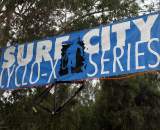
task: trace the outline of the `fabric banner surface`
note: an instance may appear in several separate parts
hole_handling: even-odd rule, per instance
[[[78,32],[52,37],[48,37],[45,39],[29,43],[12,45],[8,47],[2,49],[1,59],[0,64],[0,89],[12,89],[37,86],[37,87],[52,83],[59,81],[67,81],[84,80],[88,78],[97,78],[117,76],[125,74],[131,74],[141,72],[156,70],[160,70],[160,12],[149,14],[106,25],[101,25],[96,28],[83,30]]]

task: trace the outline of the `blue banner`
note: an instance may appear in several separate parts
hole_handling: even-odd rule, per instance
[[[63,35],[52,37],[48,37],[45,39],[28,43],[21,45],[17,44],[2,49],[1,59],[0,66],[0,89],[13,89],[27,87],[40,86],[52,83],[59,81],[67,81],[84,80],[88,78],[98,78],[116,76],[133,73],[149,71],[154,70],[160,70],[160,12],[150,14],[137,17],[120,22],[109,24],[111,25],[100,25],[99,27]]]

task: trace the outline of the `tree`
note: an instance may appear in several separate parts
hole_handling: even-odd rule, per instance
[[[96,115],[98,123],[97,129],[101,129],[120,130],[141,130],[145,129],[152,130],[157,130],[160,128],[159,123],[159,104],[160,100],[159,81],[157,81],[155,75],[149,75],[147,74],[143,76],[139,76],[129,79],[128,79],[117,81],[104,81],[102,84],[102,90],[99,95],[96,106],[95,110],[97,114]]]
[[[100,81],[96,87],[92,88],[93,84],[92,83],[88,83],[82,93],[76,98],[59,114],[53,118],[48,113],[39,110],[35,113],[32,109],[33,102],[36,96],[43,91],[44,88],[40,88],[32,90],[24,89],[11,92],[8,92],[7,96],[1,96],[0,107],[0,126],[9,130],[45,130],[43,129],[52,130],[86,130],[90,129],[120,130],[141,130],[146,129],[150,130],[154,129],[155,130],[159,128],[159,94],[158,87],[159,83],[154,77],[146,75],[147,76],[119,81]],[[115,20],[120,20],[129,17],[138,15],[139,7],[135,0],[73,0],[17,0],[0,0],[0,30],[1,36],[0,38],[1,46],[6,46],[7,42],[14,44],[28,42],[49,36],[81,30],[85,28],[91,28],[101,24],[99,23],[107,24]],[[69,96],[69,91],[75,91],[66,85],[60,85],[57,95],[58,99],[57,105]],[[48,103],[54,103],[52,94],[41,104],[48,106]]]
[[[96,104],[94,112],[96,113],[96,129],[115,130],[141,130],[145,129],[150,130],[156,130],[160,129],[159,122],[160,124],[159,117],[159,105],[160,99],[159,101],[160,96],[159,85],[159,72],[152,74],[148,73],[143,76],[136,76],[133,78],[127,79],[129,78],[118,80],[102,81],[102,89],[99,94],[97,98]],[[150,5],[145,6],[150,11],[148,12],[155,11],[156,7],[152,4]]]

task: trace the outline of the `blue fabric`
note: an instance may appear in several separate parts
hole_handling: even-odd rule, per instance
[[[26,87],[29,88],[35,86],[39,87],[47,84],[54,83],[58,81],[67,81],[84,80],[88,78],[99,78],[106,77],[119,76],[125,74],[131,74],[139,72],[151,71],[156,70],[160,70],[160,17],[159,12],[149,14],[129,19],[124,21],[113,23],[109,25],[100,25],[99,27],[92,29],[88,29],[63,35],[52,37],[48,37],[45,39],[33,42],[29,44],[24,44],[24,48],[22,52],[22,57],[24,60],[27,55],[28,45],[33,44],[33,50],[31,50],[30,54],[33,53],[31,60],[25,65],[19,65],[19,61],[22,59],[17,59],[19,44],[2,49],[2,52],[0,66],[0,89],[13,89]],[[37,45],[38,47],[41,41],[50,41],[52,45],[48,51],[49,57],[47,54],[42,54],[41,61],[36,61],[37,57],[41,54],[41,50],[37,50]],[[135,21],[141,19],[145,25],[153,15],[156,17],[150,30],[150,36],[147,35],[147,30],[150,26],[144,26],[143,33],[135,23]],[[126,23],[125,28],[128,24],[131,28],[124,30],[120,29],[121,33],[114,31],[115,25]],[[120,46],[118,42],[122,40],[117,36],[123,34],[126,36],[124,40],[124,45]],[[68,40],[66,40],[61,43],[56,43],[56,39],[64,37],[64,36],[68,36]],[[110,43],[107,43],[107,39],[105,45],[110,49],[104,49],[102,43],[102,38],[109,39]],[[89,42],[83,38],[90,32],[94,33],[92,37],[90,37]],[[61,44],[61,51],[57,52],[55,50],[57,49],[55,44]],[[55,56],[55,52],[61,54],[61,58],[56,60]],[[109,34],[102,32],[105,27],[109,27]],[[14,60],[10,67],[5,67],[10,60]],[[42,50],[46,50],[47,48],[44,44]],[[11,47],[13,50],[13,52],[10,51]],[[97,30],[98,34],[94,34]],[[8,49],[10,54],[7,54]],[[146,35],[148,38],[142,36]],[[146,41],[142,39],[149,39]],[[48,56],[50,60],[47,59]],[[141,25],[141,22],[138,23]]]

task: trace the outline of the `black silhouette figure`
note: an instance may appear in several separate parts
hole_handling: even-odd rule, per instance
[[[62,50],[61,53],[62,51],[61,57],[62,55],[61,61],[59,74],[62,75],[60,76],[68,74],[68,67],[67,69],[68,58],[66,54],[67,50],[70,46],[70,44],[66,44],[62,45]]]
[[[84,49],[85,49],[83,41],[79,41],[81,40],[79,38],[77,42],[77,39],[76,42],[69,43],[62,45],[62,57],[60,66],[60,70],[59,72],[60,76],[73,73],[78,73],[83,71],[84,69]]]

